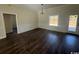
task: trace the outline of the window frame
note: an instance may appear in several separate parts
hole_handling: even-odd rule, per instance
[[[51,15],[53,16],[49,16],[49,26],[58,26],[59,24],[59,15]],[[56,22],[57,20],[56,24],[51,24],[50,20],[51,22],[51,17],[57,17],[57,18]],[[53,19],[52,18],[52,20],[53,20]]]
[[[68,27],[68,32],[76,32],[77,30],[77,24],[78,18],[79,16],[77,15],[69,15]],[[69,30],[70,25],[69,27],[70,16],[77,16],[77,17],[76,23],[75,30]],[[72,27],[73,27],[73,26],[72,25]]]

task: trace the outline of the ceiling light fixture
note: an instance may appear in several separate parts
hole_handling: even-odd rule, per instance
[[[41,4],[41,13],[43,16],[44,12],[44,4]]]

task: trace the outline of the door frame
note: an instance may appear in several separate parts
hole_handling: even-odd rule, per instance
[[[16,13],[4,12],[3,11],[2,16],[4,24],[5,32],[6,36],[7,36],[6,32],[7,33],[6,31],[5,22],[3,14],[10,14],[15,15],[16,19],[15,22],[16,20],[16,24],[17,32],[16,32],[18,35],[18,25],[17,18],[17,14]]]

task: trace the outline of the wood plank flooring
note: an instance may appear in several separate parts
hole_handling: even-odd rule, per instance
[[[8,34],[7,37],[7,38],[0,40],[0,54],[68,54],[72,53],[77,52],[79,53],[79,36],[74,35],[70,34],[67,34],[59,32],[50,31],[45,29],[38,28],[24,33],[19,34],[13,33]]]

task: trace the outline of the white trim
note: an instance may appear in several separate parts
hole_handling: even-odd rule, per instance
[[[16,13],[8,12],[2,12],[1,15],[2,15],[2,19],[4,23],[5,24],[3,14],[11,14],[16,16],[16,22],[17,32],[18,34],[18,25],[17,18],[17,14]],[[6,28],[5,30],[5,35],[6,33]],[[5,27],[5,25],[3,26]]]
[[[1,40],[2,39],[7,37],[5,36],[1,36],[0,39]]]

